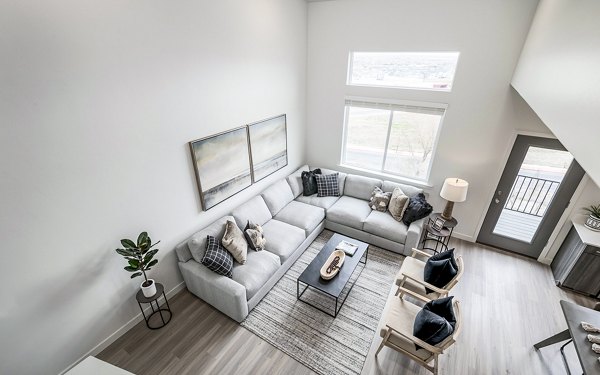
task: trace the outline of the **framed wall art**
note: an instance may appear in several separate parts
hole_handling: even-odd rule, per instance
[[[205,211],[251,185],[253,181],[249,151],[248,128],[245,126],[189,142],[190,149],[193,162],[203,210]]]
[[[250,143],[251,158],[254,182],[256,182],[284,167],[288,165],[287,150],[287,132],[286,115],[284,114],[248,125],[248,131]]]

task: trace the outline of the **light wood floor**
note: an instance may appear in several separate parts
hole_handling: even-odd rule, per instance
[[[533,260],[459,240],[452,240],[457,253],[463,255],[465,266],[464,277],[453,290],[453,295],[461,301],[464,328],[456,344],[440,358],[440,374],[487,374],[565,374],[559,351],[560,343],[535,352],[532,344],[567,328],[558,301],[563,298],[590,307],[597,301],[557,288],[554,284],[550,268]],[[156,331],[148,330],[142,321],[96,357],[140,375],[144,374],[313,374],[309,369],[248,331],[184,289],[170,300],[170,304],[174,313],[173,320],[165,327]],[[376,360],[373,355],[381,338],[375,337],[362,374],[431,374],[412,361],[388,348],[384,348]],[[581,373],[572,345],[565,348],[573,374]]]

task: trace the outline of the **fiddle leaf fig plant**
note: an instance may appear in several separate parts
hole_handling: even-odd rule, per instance
[[[158,259],[153,259],[159,249],[153,249],[160,241],[153,244],[147,232],[142,232],[138,237],[136,242],[129,239],[122,239],[120,244],[124,247],[114,250],[119,254],[123,256],[127,261],[128,265],[124,267],[125,270],[134,274],[130,275],[132,279],[143,275],[145,280],[144,284],[149,284],[146,272],[158,263]]]

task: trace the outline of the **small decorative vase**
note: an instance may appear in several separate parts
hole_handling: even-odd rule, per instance
[[[142,282],[141,287],[144,296],[147,298],[153,297],[156,293],[157,292],[155,283],[153,279],[148,279],[147,281],[151,284],[147,286],[143,286],[146,281]]]
[[[588,216],[584,225],[588,228],[594,231],[600,231],[600,218],[598,218],[590,214]]]

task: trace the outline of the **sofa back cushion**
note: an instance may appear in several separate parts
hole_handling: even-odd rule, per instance
[[[298,170],[286,177],[286,179],[292,191],[294,198],[298,197],[299,195],[303,193],[303,188],[301,175],[303,171],[309,171],[308,165],[304,165],[298,169]]]
[[[338,173],[338,186],[340,195],[344,195],[345,182],[347,175],[346,173],[340,172],[333,170],[324,168],[320,168],[321,170],[321,174],[323,175],[327,175],[335,173]],[[318,168],[312,168],[313,167],[309,168],[313,170]]]
[[[295,198],[292,191],[290,186],[286,180],[280,180],[264,190],[261,194],[272,216],[274,216],[284,207]],[[260,226],[265,223],[259,223]]]
[[[233,210],[232,214],[239,228],[244,228],[249,221],[262,226],[272,218],[271,213],[262,196],[258,195]]]
[[[192,235],[187,241],[187,245],[192,256],[198,263],[201,263],[207,246],[207,236],[211,236],[218,239],[220,241],[224,234],[226,221],[235,219],[231,216],[225,216],[216,221]]]
[[[408,197],[413,197],[420,193],[423,193],[423,189],[409,185],[394,182],[390,181],[383,181],[382,190],[385,192],[393,192],[396,187],[399,187],[405,195],[410,196]]]
[[[378,179],[361,176],[357,175],[349,174],[346,178],[345,182],[344,191],[344,195],[364,200],[370,200],[371,196],[373,192],[376,187],[381,188],[382,186],[382,181]]]

